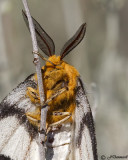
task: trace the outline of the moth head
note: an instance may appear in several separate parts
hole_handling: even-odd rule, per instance
[[[86,23],[82,24],[74,35],[75,36],[73,36],[66,42],[61,51],[59,56],[55,56],[55,47],[54,43],[52,39],[44,30],[38,22],[32,17],[33,22],[35,27],[36,36],[38,45],[40,49],[44,52],[44,54],[48,56],[49,58],[47,59],[42,56],[39,56],[44,60],[48,62],[46,63],[51,63],[51,65],[56,65],[54,66],[61,64],[64,57],[69,54],[71,50],[75,48],[82,40],[84,37],[86,30]],[[25,21],[28,28],[29,28],[28,20],[26,15],[24,11],[22,11],[23,17]]]

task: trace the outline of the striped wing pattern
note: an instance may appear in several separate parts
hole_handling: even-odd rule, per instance
[[[26,97],[26,91],[27,87],[37,88],[37,85],[33,78],[33,75],[31,75],[23,82],[18,85],[0,104],[0,160],[40,160],[39,147],[37,142],[38,136],[38,132],[37,128],[31,125],[27,119],[25,114],[26,112],[35,110],[35,105],[31,103],[30,99]],[[47,145],[46,152],[46,160],[98,160],[97,156],[96,143],[95,132],[93,120],[91,111],[83,84],[80,78],[78,80],[76,99],[76,108],[74,118],[74,123],[72,124],[70,123],[64,124],[58,129],[54,128],[48,133],[46,145]]]
[[[34,110],[35,106],[31,103],[30,99],[25,96],[27,87],[31,87],[36,88],[37,84],[35,83],[33,79],[33,75],[30,75],[25,81],[18,85],[18,87],[13,90],[0,104],[0,159],[6,160],[39,160],[39,150],[38,145],[36,139],[38,134],[37,128],[33,127],[28,121],[25,115],[25,112]]]

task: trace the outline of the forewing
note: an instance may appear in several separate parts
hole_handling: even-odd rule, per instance
[[[33,75],[31,75],[23,82],[16,87],[0,104],[0,158],[6,159],[8,160],[9,158],[15,160],[39,160],[39,149],[36,140],[38,136],[38,132],[37,128],[31,125],[28,120],[25,114],[27,111],[31,111],[35,109],[35,105],[31,103],[30,99],[26,97],[26,91],[27,87],[32,87],[36,89],[37,85],[33,78]]]
[[[73,135],[72,144],[72,153],[71,155],[73,160],[98,160],[96,144],[95,130],[94,125],[92,114],[89,104],[84,87],[82,82],[80,78],[79,77],[78,81],[76,97],[76,106],[74,120],[74,125],[72,135]]]
[[[36,20],[32,17],[33,22],[35,27],[36,36],[37,38],[37,42],[39,47],[47,56],[51,56],[55,54],[55,46],[53,41],[50,37],[44,30]],[[22,11],[23,17],[28,28],[29,30],[29,26],[27,17],[24,11]]]

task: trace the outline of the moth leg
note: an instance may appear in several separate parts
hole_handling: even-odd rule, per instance
[[[40,115],[41,109],[38,105],[36,109],[34,112],[27,112],[26,115],[28,119],[30,122],[31,123],[34,125],[39,126],[40,119]],[[29,96],[29,97],[33,103],[38,104],[40,103],[40,100],[37,90],[32,88],[33,87],[29,87],[28,86],[26,95]],[[60,90],[48,99],[47,99],[45,103],[44,103],[42,108],[45,106],[56,97],[60,94],[64,92],[65,90],[66,92],[66,88],[63,88]]]
[[[30,98],[32,102],[38,104],[36,103],[40,103],[40,99],[39,95],[38,90],[35,89],[31,87],[27,87],[26,96]]]
[[[40,120],[41,116],[40,118],[41,114],[41,107],[39,106],[37,106],[36,110],[33,112],[27,112],[26,115],[30,123],[38,127],[40,127]],[[27,94],[30,98],[32,102],[37,104],[38,103],[39,105],[39,95],[37,94],[37,90],[34,89],[30,87],[28,87],[27,90]],[[42,109],[44,107],[51,101],[56,97],[65,91],[66,91],[66,88],[63,88],[60,90],[48,99],[47,100],[43,105]]]
[[[44,107],[55,98],[59,95],[66,91],[68,89],[65,88],[63,88],[61,89],[49,98],[46,100],[42,107],[43,108]]]
[[[40,125],[40,112],[41,108],[39,107],[38,106],[34,112],[27,112],[26,115],[28,119],[31,124],[38,127],[39,129]]]
[[[53,146],[49,145],[48,146],[48,142],[46,145],[51,148],[60,147],[60,146],[69,145],[71,143],[66,143],[58,145],[51,145]],[[47,139],[46,138],[46,140],[47,140]],[[46,142],[46,141],[45,140],[45,142]]]
[[[53,112],[53,115],[58,116],[67,116],[61,120],[60,120],[57,122],[50,124],[49,127],[56,126],[60,125],[61,124],[66,121],[71,117],[72,113],[68,112]]]
[[[29,87],[28,86],[26,95],[30,98],[33,103],[38,104],[40,103],[40,98],[37,90],[32,88],[33,87]],[[42,107],[43,108],[44,107],[55,98],[59,95],[63,93],[63,92],[67,90],[66,88],[63,88],[61,89],[49,98],[46,100]]]
[[[53,112],[53,115],[56,116],[67,116],[61,120],[58,121],[49,125],[47,130],[47,134],[51,129],[52,127],[61,125],[63,123],[69,119],[71,117],[72,113],[68,112],[62,112],[56,111],[58,112]]]
[[[56,116],[69,116],[73,115],[69,112],[64,112],[57,111],[53,112],[53,115]]]
[[[28,119],[31,124],[36,126],[39,127],[40,125],[40,111],[41,109],[40,104],[40,100],[38,92],[39,91],[31,87],[27,87],[26,96],[30,98],[31,102],[37,105],[35,111],[31,112],[26,112],[26,115]]]

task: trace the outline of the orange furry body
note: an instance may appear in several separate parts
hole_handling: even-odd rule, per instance
[[[53,112],[68,112],[72,114],[73,115],[75,108],[76,104],[75,103],[75,97],[76,93],[77,79],[79,76],[79,74],[76,69],[72,66],[68,64],[60,59],[60,56],[56,56],[54,55],[48,58],[50,59],[47,59],[56,65],[54,67],[50,62],[46,62],[46,65],[42,67],[43,72],[43,79],[45,96],[45,100],[49,99],[51,97],[63,88],[67,88],[67,90],[60,94],[55,98],[48,103],[49,107],[49,109],[47,115],[47,125],[57,122],[60,120],[61,120],[66,116],[58,116],[53,115]],[[31,100],[34,103],[39,103],[39,92],[37,87],[37,90],[33,91],[36,93],[36,98],[32,96],[28,90],[27,91],[27,95]],[[37,107],[37,116],[35,116],[36,119],[40,119],[40,107]],[[72,122],[72,116],[71,116],[68,121]],[[37,82],[37,77],[36,73],[34,77]]]

